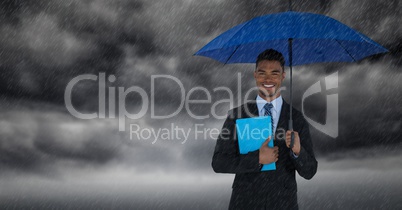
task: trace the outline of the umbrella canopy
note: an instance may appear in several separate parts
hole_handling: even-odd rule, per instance
[[[366,36],[354,30],[334,19],[323,15],[308,13],[290,11],[286,12],[257,17],[251,20],[236,26],[225,32],[217,37],[197,52],[194,54],[212,58],[223,63],[255,63],[257,56],[263,51],[270,48],[274,49],[282,53],[285,57],[286,63],[285,65],[289,66],[289,51],[292,50],[291,56],[293,56],[292,65],[298,65],[314,63],[331,62],[352,62],[360,60],[368,56],[380,53],[384,53],[388,50],[378,44]],[[289,49],[288,43],[291,38],[293,41],[293,49]]]

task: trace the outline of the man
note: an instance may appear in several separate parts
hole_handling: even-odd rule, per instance
[[[228,209],[298,209],[297,196],[297,186],[295,178],[295,170],[306,179],[310,179],[315,175],[317,168],[317,162],[315,158],[309,132],[309,126],[299,111],[293,109],[294,145],[290,149],[291,135],[292,131],[288,130],[288,123],[290,106],[282,98],[280,92],[281,85],[285,78],[284,65],[285,61],[283,55],[277,51],[270,49],[261,53],[257,58],[254,76],[258,90],[256,100],[242,105],[230,111],[217,141],[211,165],[216,173],[235,173],[232,194]],[[244,154],[240,154],[235,129],[237,119],[263,116],[268,113],[272,116],[274,149],[266,146],[272,138],[268,138],[258,150]],[[261,165],[276,162],[276,170],[270,171],[261,171]]]

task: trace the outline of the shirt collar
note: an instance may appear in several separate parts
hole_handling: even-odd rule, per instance
[[[277,112],[280,110],[281,110],[283,102],[282,96],[279,96],[279,97],[271,101],[271,102],[273,106],[274,111]],[[268,102],[264,99],[258,94],[256,100],[257,106],[260,113],[264,107]]]

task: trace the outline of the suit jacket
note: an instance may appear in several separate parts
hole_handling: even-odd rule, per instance
[[[236,119],[242,118],[259,117],[257,105],[255,101],[251,101],[229,111],[228,117],[224,123],[221,133],[217,140],[212,162],[212,166],[215,172],[220,173],[236,173],[235,177],[232,188],[233,188],[229,209],[298,209],[297,198],[297,186],[295,178],[295,170],[306,179],[310,179],[315,175],[317,168],[317,162],[314,155],[308,124],[300,112],[293,108],[293,127],[299,134],[301,145],[301,150],[298,159],[294,157],[290,149],[286,147],[285,140],[285,133],[288,129],[288,123],[290,106],[284,100],[282,107],[274,139],[274,145],[279,147],[279,157],[276,163],[276,170],[261,172],[259,162],[259,150],[245,154],[240,154],[235,130]]]

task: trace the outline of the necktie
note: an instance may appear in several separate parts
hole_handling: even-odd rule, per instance
[[[264,111],[265,109],[264,116],[270,116],[271,118],[272,132],[272,136],[274,136],[274,124],[272,114],[272,110],[273,106],[272,103],[268,103],[264,105]]]

